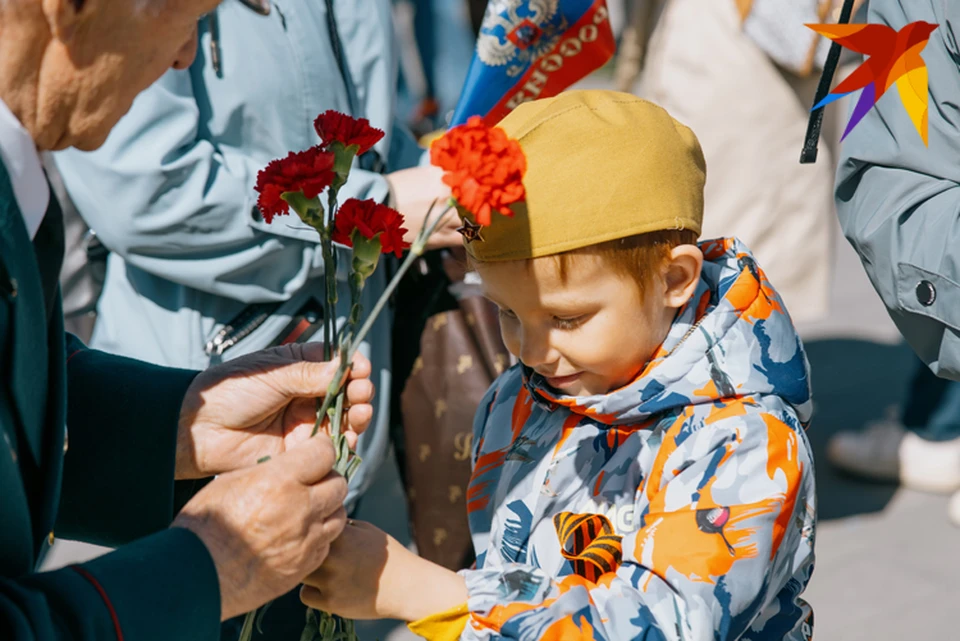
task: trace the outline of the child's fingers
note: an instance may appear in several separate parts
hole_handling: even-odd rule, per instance
[[[324,599],[321,591],[315,587],[308,585],[302,585],[300,592],[300,596],[302,603],[311,608],[322,611],[329,611],[329,603]]]

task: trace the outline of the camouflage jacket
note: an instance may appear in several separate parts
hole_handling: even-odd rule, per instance
[[[538,375],[518,364],[496,380],[481,405],[474,426],[473,473],[466,500],[478,560],[474,569],[463,571],[469,590],[469,618],[462,639],[765,639],[808,639],[813,625],[810,607],[799,597],[812,573],[815,500],[812,452],[804,432],[811,409],[808,365],[800,340],[781,301],[746,248],[736,239],[703,242],[705,264],[697,292],[677,317],[663,345],[633,382],[604,396],[578,397],[556,396]]]

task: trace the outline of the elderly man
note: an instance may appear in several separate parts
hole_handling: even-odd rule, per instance
[[[195,56],[197,19],[217,3],[207,0],[0,0],[0,379],[0,638],[7,640],[217,640],[220,620],[252,609],[288,591],[323,561],[331,542],[344,528],[345,480],[331,472],[334,454],[329,438],[310,438],[315,399],[329,384],[333,366],[321,362],[316,346],[289,346],[244,357],[201,373],[157,367],[87,349],[71,336],[64,337],[57,281],[63,247],[61,215],[41,171],[37,149],[97,148],[140,92],[169,68],[187,68]],[[59,535],[123,547],[92,562],[48,573],[33,573],[55,531]],[[372,415],[369,361],[357,360],[347,391],[350,428],[362,432]],[[194,488],[173,481],[199,479],[219,475],[184,504]]]

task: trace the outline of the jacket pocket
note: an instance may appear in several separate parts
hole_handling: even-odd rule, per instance
[[[206,342],[204,349],[212,364],[221,362],[259,350],[283,344],[307,342],[311,340],[322,340],[323,305],[312,292],[301,292],[288,301],[280,303],[256,303],[247,306],[227,322],[219,326]]]
[[[960,332],[960,285],[945,276],[931,272],[908,263],[898,263],[897,281],[897,298],[900,308],[906,312],[931,318],[955,330]]]

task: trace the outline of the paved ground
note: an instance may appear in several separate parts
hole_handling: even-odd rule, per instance
[[[956,613],[952,610],[960,596],[960,531],[949,524],[945,515],[947,498],[855,481],[836,474],[823,459],[825,438],[837,430],[855,427],[870,419],[878,418],[901,402],[914,357],[899,341],[899,337],[868,282],[854,253],[841,238],[837,245],[837,267],[830,318],[816,325],[801,328],[811,361],[816,408],[809,434],[816,450],[820,521],[817,544],[818,565],[806,596],[816,611],[817,639],[855,641],[898,639],[960,639]]]

